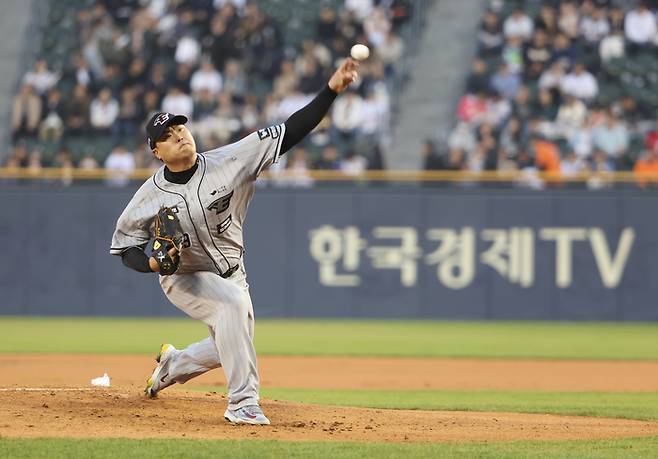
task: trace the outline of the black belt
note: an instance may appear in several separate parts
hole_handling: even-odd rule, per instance
[[[239,266],[240,265],[236,265],[232,267],[231,267],[226,271],[222,273],[220,273],[220,277],[225,278],[225,279],[229,278],[238,270]]]

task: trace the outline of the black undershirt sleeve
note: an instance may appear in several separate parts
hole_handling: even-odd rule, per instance
[[[285,121],[286,131],[282,143],[280,154],[287,152],[315,128],[320,122],[326,114],[338,94],[326,85],[311,102],[293,114]]]
[[[124,265],[130,268],[139,272],[148,273],[153,273],[149,265],[149,258],[143,250],[138,247],[130,247],[121,254],[122,261]]]

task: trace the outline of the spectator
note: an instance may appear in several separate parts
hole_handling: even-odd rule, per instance
[[[469,152],[475,150],[476,141],[475,134],[467,122],[459,122],[455,128],[451,131],[447,142],[449,149],[460,149]]]
[[[583,125],[587,116],[587,109],[583,102],[571,95],[567,94],[559,108],[556,118],[557,129],[565,139],[572,139]]]
[[[256,96],[250,93],[245,100],[242,109],[242,113],[240,114],[240,118],[243,130],[252,131],[258,127],[258,125],[262,124],[260,117],[260,112],[258,107],[257,100]]]
[[[345,0],[345,7],[347,11],[353,14],[358,20],[362,21],[366,18],[371,15],[374,8],[374,4],[373,0]]]
[[[511,117],[502,131],[500,137],[500,146],[506,153],[510,157],[516,157],[520,149],[525,143],[523,131],[523,127],[520,120],[515,117]]]
[[[189,94],[192,92],[191,85],[191,80],[193,73],[193,65],[186,63],[182,63],[176,66],[175,71],[174,77],[168,82],[168,86],[175,86],[179,88],[183,93]]]
[[[314,164],[314,169],[323,170],[336,170],[339,168],[338,151],[334,146],[327,145],[322,151],[320,159]]]
[[[67,135],[77,136],[86,134],[89,126],[88,122],[90,111],[90,101],[86,86],[79,84],[74,87],[72,98],[65,103],[64,111],[65,115],[64,119],[66,128],[65,129]]]
[[[516,96],[513,102],[512,113],[516,116],[523,120],[527,120],[531,117],[532,111],[532,107],[530,91],[527,86],[521,86],[517,92]]]
[[[162,111],[171,113],[180,114],[191,117],[193,113],[193,100],[191,96],[182,92],[180,88],[172,86],[167,93],[167,94],[162,101]]]
[[[322,68],[318,65],[317,61],[313,56],[308,58],[302,59],[302,68],[299,83],[299,91],[308,95],[314,94],[324,83],[324,76],[322,72]]]
[[[27,168],[31,174],[35,175],[39,175],[40,172],[43,166],[42,163],[42,153],[37,148],[31,152],[29,156]]]
[[[594,128],[592,133],[594,146],[608,155],[609,158],[619,160],[626,151],[629,145],[629,133],[625,123],[620,120],[610,110],[604,125]]]
[[[560,3],[560,12],[558,22],[558,26],[561,32],[566,35],[570,39],[577,39],[579,34],[579,25],[580,19],[578,10],[574,2],[569,0],[565,0]]]
[[[539,135],[534,134],[530,143],[534,153],[536,166],[541,171],[551,174],[557,174],[561,171],[560,156],[560,152],[556,145]]]
[[[468,78],[466,86],[466,90],[470,93],[487,92],[489,88],[489,77],[487,74],[487,67],[485,62],[482,58],[477,58],[473,61],[471,74]]]
[[[395,66],[403,56],[404,50],[404,42],[393,30],[389,30],[381,44],[376,47],[376,51],[377,55],[385,67],[386,76],[392,76],[395,71]]]
[[[91,154],[92,153],[86,152],[80,161],[78,166],[80,169],[87,170],[94,170],[99,168],[99,165],[97,161]]]
[[[509,37],[502,52],[503,62],[508,65],[509,70],[511,73],[520,74],[523,70],[523,43],[520,37]]]
[[[655,127],[646,134],[645,139],[645,149],[653,151],[658,151],[658,120],[655,121]]]
[[[277,97],[282,97],[294,91],[298,87],[299,79],[294,67],[293,61],[285,60],[281,64],[281,69],[280,73],[274,82],[273,89],[273,95]]]
[[[57,88],[52,88],[47,95],[45,109],[45,115],[39,126],[39,139],[43,141],[56,141],[61,138],[64,130],[64,123],[63,119],[64,115],[64,104],[61,93]]]
[[[70,186],[73,181],[73,174],[74,166],[71,154],[68,150],[64,148],[59,151],[55,157],[54,161],[53,166],[61,169],[62,173],[62,177],[61,182],[63,186]]]
[[[320,11],[319,20],[316,26],[316,36],[320,39],[323,44],[328,45],[337,33],[337,25],[336,14],[333,9],[327,6],[323,6]]]
[[[600,150],[595,150],[593,154],[591,168],[592,176],[587,183],[588,188],[592,190],[598,190],[610,186],[610,175],[615,169],[614,164],[609,160],[604,152]]]
[[[313,185],[313,180],[310,176],[309,171],[309,166],[305,148],[298,147],[291,151],[292,155],[288,160],[286,168],[277,180],[278,183],[293,187],[309,187]]]
[[[487,100],[484,92],[480,92],[475,94],[465,94],[460,100],[458,104],[458,115],[461,120],[467,123],[477,123],[485,117],[487,110]]]
[[[344,93],[343,97],[337,99],[333,106],[332,118],[336,132],[339,136],[339,140],[343,142],[352,140],[357,131],[360,127],[363,121],[363,99],[353,91],[349,90]]]
[[[558,60],[563,61],[563,63],[566,67],[570,67],[576,59],[578,54],[578,50],[575,44],[571,42],[569,38],[564,34],[558,34],[553,41],[553,47],[552,60],[553,62]]]
[[[429,171],[434,170],[440,170],[444,169],[444,165],[443,161],[441,157],[438,153],[435,146],[434,142],[430,139],[426,139],[422,146],[421,153],[421,157],[423,160],[423,170]]]
[[[217,107],[217,98],[209,89],[204,89],[197,93],[194,101],[194,105],[193,118],[200,121],[212,115]]]
[[[504,22],[503,29],[505,38],[519,38],[525,41],[530,40],[534,27],[533,21],[524,12],[522,8],[516,7],[508,18]]]
[[[117,145],[112,151],[106,159],[104,166],[107,171],[108,169],[109,177],[107,180],[108,185],[120,187],[125,186],[129,183],[130,174],[135,170],[135,160],[133,154],[126,149],[123,145]]]
[[[247,78],[239,61],[235,60],[230,60],[226,62],[224,72],[225,76],[223,85],[224,89],[232,95],[235,100],[243,101],[247,92]]]
[[[480,27],[478,34],[478,52],[480,55],[491,56],[498,54],[501,52],[504,42],[504,37],[498,16],[494,11],[488,10],[485,14],[484,19]]]
[[[547,89],[540,89],[538,94],[537,101],[532,110],[535,116],[542,119],[549,121],[554,121],[558,113],[558,109],[554,101],[553,92]]]
[[[175,52],[175,61],[179,64],[187,64],[194,66],[198,61],[200,54],[200,46],[198,41],[192,36],[188,34],[184,34],[178,41]]]
[[[41,118],[42,106],[41,99],[34,92],[33,88],[28,84],[24,84],[21,88],[19,92],[14,98],[12,106],[11,129],[12,137],[14,140],[20,137],[27,136],[36,136],[38,126]]]
[[[340,171],[344,174],[348,176],[356,177],[363,174],[367,167],[367,162],[366,158],[356,152],[355,150],[351,149],[346,154],[344,159],[340,163]]]
[[[601,60],[605,62],[615,58],[622,58],[625,54],[625,45],[623,32],[616,28],[611,34],[602,39],[599,45],[599,55]]]
[[[565,156],[564,160],[561,161],[560,168],[562,175],[568,178],[571,177],[575,177],[581,174],[587,170],[587,166],[585,162],[577,155],[575,151],[569,150]]]
[[[646,150],[641,158],[636,161],[634,168],[634,172],[636,176],[636,181],[639,186],[643,188],[651,187],[654,188],[658,185],[658,152],[654,150]],[[647,177],[647,175],[651,175],[654,177]]]
[[[564,66],[562,61],[557,60],[552,63],[550,67],[543,72],[539,78],[538,85],[540,89],[558,89],[565,76]]]
[[[6,167],[12,167],[25,168],[28,166],[29,158],[26,144],[24,141],[20,141],[15,145],[10,157],[9,165],[8,163]]]
[[[112,96],[111,91],[107,88],[103,88],[99,93],[98,97],[91,102],[90,109],[90,120],[92,129],[98,134],[110,134],[112,126],[117,118],[119,113],[119,104]]]
[[[590,102],[598,95],[598,84],[595,78],[591,73],[587,71],[582,63],[576,63],[572,72],[565,76],[560,84],[560,88],[564,94],[569,94],[586,102]]]
[[[380,7],[376,7],[370,15],[363,19],[363,27],[369,42],[376,48],[382,45],[391,29],[391,24],[385,13],[384,9]]]
[[[512,112],[512,105],[509,99],[503,98],[501,94],[495,93],[491,97],[487,106],[487,111],[485,117],[486,122],[498,128],[508,119]]]
[[[522,83],[519,75],[511,72],[510,73],[509,66],[504,63],[500,65],[497,73],[492,76],[490,83],[492,89],[507,99],[513,99],[516,95]]]
[[[121,92],[121,101],[118,115],[112,129],[115,140],[118,140],[125,136],[129,138],[134,136],[136,134],[138,124],[142,121],[139,118],[141,115],[135,91],[132,87],[126,87]]]
[[[594,7],[591,14],[584,16],[580,25],[580,31],[586,43],[592,48],[598,45],[600,41],[610,34],[610,26],[606,16],[605,7],[598,7]]]
[[[457,148],[451,148],[448,154],[447,161],[445,162],[444,169],[447,170],[457,171],[461,171],[466,169],[466,155],[463,149]]]
[[[74,59],[73,79],[76,84],[80,84],[84,86],[88,87],[93,85],[95,79],[91,70],[86,60],[82,55],[77,54]]]
[[[558,26],[556,14],[554,7],[552,5],[542,2],[540,8],[539,14],[535,20],[535,28],[543,30],[550,36],[555,36],[558,32]]]
[[[624,22],[624,29],[629,45],[629,50],[633,52],[644,49],[648,49],[653,46],[653,43],[656,37],[657,31],[656,18],[653,12],[648,9],[645,1],[640,1],[635,8],[627,13]]]
[[[366,97],[361,106],[361,111],[362,121],[359,127],[359,135],[367,137],[370,144],[375,144],[380,133],[386,130],[388,126],[388,120],[389,110],[386,101],[378,98],[376,93],[372,90],[367,93]]]
[[[211,61],[205,59],[202,63],[200,68],[193,74],[190,82],[190,86],[193,97],[197,97],[198,93],[203,90],[207,90],[214,95],[216,95],[221,91],[223,82],[221,74],[215,69]]]
[[[537,29],[533,34],[532,42],[526,47],[524,57],[525,73],[526,79],[535,80],[539,77],[548,65],[551,59],[552,51],[548,43],[548,38],[545,32],[541,29]]]
[[[49,70],[45,59],[41,58],[36,61],[36,62],[33,70],[29,71],[23,78],[23,84],[31,86],[35,90],[38,95],[42,95],[55,86],[60,77],[55,73]]]

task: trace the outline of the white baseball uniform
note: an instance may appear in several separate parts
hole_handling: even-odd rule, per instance
[[[254,183],[260,172],[278,160],[285,131],[285,123],[254,132],[237,142],[214,150],[198,154],[198,168],[186,184],[171,183],[164,178],[164,165],[140,187],[119,218],[112,240],[110,254],[119,255],[131,247],[143,247],[151,237],[151,223],[162,206],[171,207],[177,214],[186,237],[176,274],[160,277],[160,284],[167,298],[189,316],[203,321],[210,328],[210,337],[177,352],[171,361],[167,378],[182,383],[213,368],[223,366],[228,384],[229,409],[235,410],[244,406],[258,404],[259,380],[255,351],[253,346],[254,314],[243,259],[243,225],[247,209],[254,192]]]

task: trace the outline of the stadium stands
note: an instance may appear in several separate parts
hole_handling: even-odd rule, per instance
[[[656,55],[658,40],[655,11],[658,2],[603,0],[563,0],[559,1],[517,0],[491,0],[477,37],[477,55],[456,112],[454,128],[446,140],[444,151],[426,162],[426,169],[455,169],[454,158],[461,158],[458,168],[466,170],[546,170],[547,165],[538,158],[548,145],[558,154],[557,163],[550,161],[551,167],[568,174],[589,171],[633,170],[641,157],[640,168],[656,161],[656,116],[658,108],[658,61]],[[591,187],[600,186],[596,180]]]
[[[191,126],[201,149],[209,149],[237,139],[259,126],[281,122],[313,96],[327,80],[338,59],[348,55],[352,43],[364,42],[374,50],[373,57],[361,65],[361,80],[350,97],[358,111],[350,107],[353,125],[339,128],[330,115],[300,147],[303,153],[295,155],[295,168],[328,167],[321,155],[330,142],[337,147],[338,158],[333,167],[350,166],[357,155],[368,168],[383,168],[380,149],[388,132],[391,115],[391,90],[402,76],[396,63],[404,49],[404,29],[413,2],[402,0],[267,0],[263,1],[229,0],[199,1],[73,0],[50,0],[40,28],[41,56],[34,56],[34,66],[26,72],[12,106],[12,136],[14,151],[3,161],[6,166],[25,167],[62,166],[91,168],[103,165],[113,149],[127,149],[136,167],[159,167],[144,143],[143,123],[154,110],[168,109],[191,115]]]

